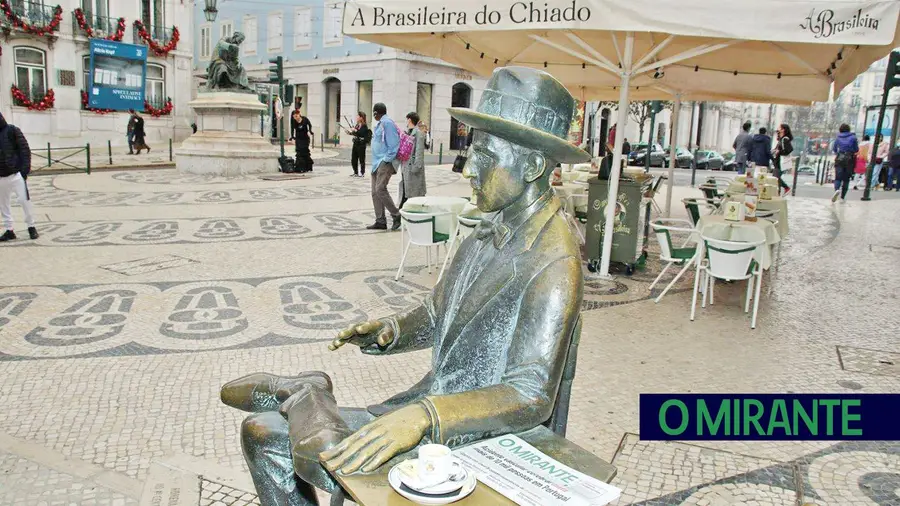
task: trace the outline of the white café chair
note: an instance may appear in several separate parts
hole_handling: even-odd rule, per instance
[[[710,298],[710,304],[713,304],[713,296],[714,280],[719,279],[727,281],[747,280],[747,287],[744,308],[745,313],[749,311],[750,301],[754,303],[751,321],[751,328],[755,329],[762,279],[763,270],[754,257],[757,248],[765,245],[765,238],[761,237],[757,240],[749,242],[740,242],[719,240],[701,234],[701,259],[698,263],[692,300],[691,321],[695,319],[697,296],[702,275],[705,288],[701,307],[705,307],[708,294]]]
[[[401,209],[401,242],[403,237],[407,237],[397,274],[395,280],[403,276],[403,269],[411,245],[426,247],[426,255],[429,275],[431,271],[432,263],[431,252],[432,247],[439,248],[442,244],[446,249],[450,236],[436,231],[435,226],[437,217],[450,216],[450,212],[430,213],[409,212]],[[439,258],[436,253],[435,260]],[[441,274],[444,272],[442,267]]]
[[[568,223],[575,231],[582,245],[586,240],[583,225],[586,221],[587,208],[588,202],[588,196],[585,192],[580,194],[571,194],[562,200],[562,207]]]
[[[470,218],[459,215],[457,217],[457,225],[453,234],[450,240],[450,245],[448,246],[442,269],[438,277],[438,282],[442,277],[442,275],[450,259],[455,253],[462,241],[467,237],[472,234],[481,220],[480,218]]]
[[[651,291],[672,265],[676,264],[684,266],[656,298],[654,302],[658,303],[671,288],[698,259],[698,246],[688,247],[687,244],[695,240],[694,235],[696,231],[688,220],[676,219],[658,219],[651,222],[651,226],[660,246],[660,260],[667,263],[656,278],[647,289]],[[687,234],[687,240],[679,247],[675,247],[671,238],[672,233]]]

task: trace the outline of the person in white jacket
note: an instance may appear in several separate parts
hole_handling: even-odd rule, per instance
[[[881,186],[880,181],[880,174],[883,166],[889,156],[890,148],[890,143],[885,141],[880,134],[877,137],[879,143],[879,147],[876,154],[875,163],[873,167],[871,183],[871,189],[877,189]]]

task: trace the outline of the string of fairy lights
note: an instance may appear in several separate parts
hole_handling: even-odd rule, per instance
[[[809,77],[817,74],[809,73],[785,73],[781,72],[775,73],[747,71],[740,71],[736,69],[723,69],[688,65],[675,63],[667,67],[693,68],[694,72],[708,72],[732,74],[734,76],[770,76],[780,80],[784,77]],[[587,62],[575,63],[540,61],[518,61],[514,63],[532,66],[543,66],[543,68],[556,67],[575,67],[579,66],[583,69],[587,69]],[[473,51],[479,54],[480,59],[492,59],[495,65],[500,64],[501,58],[489,56],[487,52],[479,50],[466,40],[458,33],[453,34],[464,45],[467,51]],[[833,79],[833,74],[838,68],[838,62],[843,60],[843,54],[846,48],[842,47],[823,74]],[[660,68],[656,68],[653,77],[658,79],[665,75]],[[448,34],[441,34],[442,39]],[[621,62],[617,67],[622,68]],[[430,34],[436,36],[435,31]],[[856,50],[861,46],[855,46]],[[504,60],[507,64],[510,60]],[[611,89],[617,89],[614,85]]]

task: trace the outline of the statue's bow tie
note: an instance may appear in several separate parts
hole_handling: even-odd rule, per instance
[[[508,242],[511,235],[511,229],[505,224],[489,220],[482,220],[477,226],[475,230],[475,235],[479,240],[483,240],[489,237],[493,237],[494,246],[499,249]]]

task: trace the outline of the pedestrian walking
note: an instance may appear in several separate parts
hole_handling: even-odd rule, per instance
[[[410,112],[407,116],[407,134],[413,137],[413,149],[408,159],[401,164],[400,199],[400,209],[409,198],[426,196],[426,184],[424,167],[425,147],[425,136],[418,127],[420,119],[418,113]]]
[[[897,146],[891,151],[888,160],[889,168],[887,180],[885,187],[885,191],[889,191],[893,189],[900,192],[900,146]]]
[[[742,130],[736,137],[733,144],[733,148],[735,149],[735,161],[738,174],[745,174],[749,160],[753,137],[750,133],[751,123],[748,121],[742,125]]]
[[[859,145],[857,137],[851,132],[849,124],[842,124],[839,128],[839,133],[832,149],[835,156],[834,166],[835,170],[834,185],[835,192],[832,197],[832,202],[836,202],[839,198],[844,202],[849,188],[850,179],[855,169],[857,152],[859,152]]]
[[[372,164],[371,169],[372,197],[376,218],[375,223],[366,228],[372,230],[387,230],[385,210],[390,213],[393,220],[391,230],[399,230],[401,223],[401,216],[387,188],[391,177],[396,173],[400,163],[397,157],[400,141],[400,131],[393,119],[387,116],[387,109],[384,103],[376,103],[373,107],[373,117],[377,121],[372,137]]]
[[[289,140],[295,142],[295,162],[294,171],[301,173],[312,171],[314,162],[311,157],[310,147],[311,137],[313,134],[312,125],[308,118],[303,116],[300,110],[297,109],[293,111],[291,119],[291,136]]]
[[[424,136],[425,142],[425,150],[432,150],[432,138],[429,127],[426,122],[420,120],[418,127]]]
[[[28,142],[19,128],[6,122],[5,118],[0,113],[0,215],[3,221],[4,231],[0,238],[0,243],[16,239],[11,208],[11,198],[14,193],[23,209],[26,224],[31,239],[36,239],[40,236],[36,230],[33,207],[28,190],[26,181],[31,169],[31,154]]]
[[[129,119],[127,125],[127,139],[129,150],[129,155],[134,155],[134,126],[137,120],[136,113],[134,109],[129,109]]]
[[[783,190],[782,195],[787,196],[791,190],[790,186],[785,183],[783,179],[783,169],[782,167],[783,159],[790,163],[789,155],[794,151],[792,146],[793,136],[789,125],[785,124],[781,124],[777,132],[777,139],[776,146],[772,155],[773,160],[774,174],[778,182],[780,190]]]
[[[632,147],[627,138],[624,138],[623,140],[622,155],[627,156],[631,153]]]
[[[863,142],[859,143],[859,151],[857,155],[854,167],[854,182],[853,189],[858,191],[860,182],[862,182],[865,186],[865,175],[870,158],[872,143],[869,135],[864,135]]]
[[[750,152],[749,161],[756,166],[765,167],[769,167],[770,163],[773,159],[772,152],[772,138],[768,135],[766,127],[759,128],[758,134],[754,135],[750,147]]]
[[[133,129],[133,134],[134,138],[133,143],[137,155],[140,155],[142,150],[146,149],[148,153],[152,150],[146,143],[145,123],[143,117],[135,111],[135,123]]]
[[[366,149],[368,144],[371,140],[371,131],[367,125],[367,118],[365,112],[359,111],[356,120],[356,125],[350,132],[353,136],[351,156],[351,163],[353,171],[352,177],[363,177],[365,174],[365,167]]]
[[[890,153],[890,143],[884,140],[882,135],[878,134],[875,138],[879,141],[879,146],[875,157],[871,182],[871,189],[877,189],[881,186],[880,179],[881,172],[884,165],[888,160]]]

